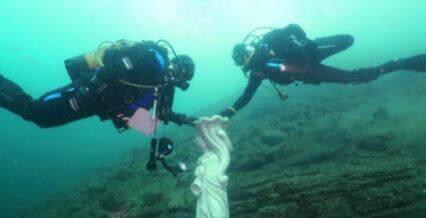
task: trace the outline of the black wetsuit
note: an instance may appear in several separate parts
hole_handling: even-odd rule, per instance
[[[274,83],[285,85],[300,81],[306,84],[337,83],[345,84],[350,83],[363,83],[374,80],[381,75],[398,70],[403,70],[426,71],[426,55],[424,54],[402,59],[391,61],[379,66],[359,69],[355,70],[345,70],[332,67],[321,64],[324,59],[348,48],[353,44],[354,38],[349,35],[337,35],[310,40],[300,26],[292,24],[284,28],[274,30],[266,34],[257,46],[253,55],[249,63],[243,67],[244,71],[249,72],[249,81],[242,96],[236,101],[232,107],[233,110],[228,109],[223,111],[220,115],[227,116],[231,116],[248,104],[264,79],[268,79]]]
[[[148,109],[153,108],[154,94],[154,89],[142,89],[129,86],[122,83],[118,79],[134,83],[154,86],[163,83],[163,75],[167,75],[167,65],[169,61],[167,57],[167,52],[156,47],[154,42],[148,42],[150,46],[139,44],[125,49],[106,51],[104,58],[104,63],[111,63],[91,74],[87,72],[88,77],[71,78],[75,80],[70,84],[47,93],[35,100],[27,94],[16,84],[0,75],[0,107],[4,108],[41,127],[45,128],[59,126],[97,114],[103,120],[112,120],[117,128],[126,128],[124,117],[130,117],[137,108],[142,107]],[[158,102],[157,109],[160,120],[166,122],[171,121],[180,125],[186,123],[188,119],[185,115],[172,112],[174,89],[173,84],[166,85],[162,84],[158,90]],[[123,55],[128,55],[133,61],[133,68],[120,73],[119,69],[124,69],[124,66],[118,66]],[[161,75],[160,80],[156,76]]]

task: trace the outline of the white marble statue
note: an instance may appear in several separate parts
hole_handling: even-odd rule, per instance
[[[194,182],[191,186],[191,190],[198,198],[196,214],[197,218],[229,218],[229,210],[227,192],[227,188],[228,178],[225,174],[227,168],[230,162],[230,152],[232,149],[232,145],[225,131],[229,120],[218,116],[214,116],[210,118],[203,118],[197,121],[196,124],[199,134],[195,140],[204,153],[199,159],[195,171],[196,178]]]

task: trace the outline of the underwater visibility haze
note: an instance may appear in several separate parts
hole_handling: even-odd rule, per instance
[[[285,103],[267,89],[261,87],[249,104],[231,120],[228,134],[234,146],[229,171],[229,193],[231,217],[313,217],[394,216],[417,217],[426,216],[426,112],[426,73],[398,71],[364,84],[331,84],[311,85],[299,83],[281,87],[290,97]],[[197,117],[214,115],[233,103],[243,93],[247,80],[231,58],[232,47],[241,41],[248,32],[262,26],[281,28],[293,23],[302,26],[310,39],[339,34],[351,34],[356,40],[352,47],[325,60],[325,64],[349,70],[382,64],[394,58],[426,53],[425,0],[232,0],[159,0],[87,1],[17,0],[0,2],[0,74],[18,84],[29,94],[36,98],[51,90],[61,87],[71,82],[64,65],[64,60],[98,49],[99,43],[124,39],[137,41],[166,39],[178,53],[191,55],[195,63],[195,75],[188,90],[176,92],[173,110]],[[54,128],[43,129],[4,109],[0,109],[0,218],[21,217],[192,217],[195,212],[195,199],[188,190],[193,177],[192,172],[200,153],[192,141],[195,135],[194,128],[171,125],[158,131],[175,140],[175,156],[188,163],[189,171],[178,181],[162,169],[155,173],[148,173],[145,168],[150,138],[132,130],[119,134],[110,121],[101,122],[98,117],[92,117]]]

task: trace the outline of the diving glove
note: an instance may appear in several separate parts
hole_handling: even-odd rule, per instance
[[[184,124],[192,126],[195,126],[195,122],[197,119],[198,118],[187,116],[186,115],[183,121],[183,125]]]
[[[218,114],[221,115],[219,116],[230,118],[234,115],[235,115],[236,111],[234,108],[230,107],[227,108]]]
[[[179,125],[180,126],[184,124],[192,126],[195,126],[195,122],[197,119],[197,118],[189,116],[187,116],[184,114],[177,113],[173,113],[171,119],[169,120]]]

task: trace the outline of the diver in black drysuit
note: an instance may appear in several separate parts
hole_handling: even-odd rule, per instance
[[[273,84],[288,85],[299,80],[305,84],[335,83],[346,84],[350,84],[365,83],[376,79],[382,75],[399,70],[405,70],[426,72],[426,54],[423,54],[401,59],[396,59],[379,66],[352,70],[344,70],[321,64],[324,59],[348,48],[353,45],[354,39],[351,35],[338,35],[320,38],[313,40],[308,39],[305,33],[301,27],[295,24],[291,24],[286,27],[280,29],[276,29],[266,34],[254,45],[246,45],[242,43],[235,45],[232,56],[237,66],[240,66],[249,78],[249,82],[244,92],[233,105],[220,112],[219,114],[226,117],[230,117],[249,103],[258,88],[264,79],[269,79]]]
[[[156,109],[158,118],[166,123],[171,121],[180,125],[185,124],[191,125],[195,118],[172,112],[174,92],[176,87],[186,90],[189,86],[188,82],[194,75],[194,64],[191,58],[185,55],[180,55],[169,61],[166,48],[151,41],[145,41],[133,43],[122,40],[115,44],[119,46],[111,46],[105,50],[103,58],[104,66],[89,71],[84,56],[64,61],[73,83],[49,92],[35,100],[27,94],[16,84],[0,75],[0,106],[20,116],[25,120],[33,122],[39,126],[45,128],[60,126],[81,119],[97,115],[103,120],[112,120],[118,130],[124,130],[128,128],[126,124],[128,120],[138,108],[152,109],[156,99],[158,103]]]

